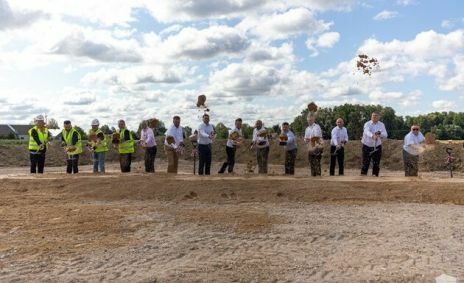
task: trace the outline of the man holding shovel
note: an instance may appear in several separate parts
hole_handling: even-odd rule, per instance
[[[373,112],[371,115],[371,120],[365,123],[364,126],[363,136],[361,141],[362,143],[362,162],[361,175],[366,176],[372,159],[373,164],[372,175],[377,177],[379,176],[381,155],[382,155],[382,144],[381,138],[387,138],[388,136],[385,126],[380,120],[380,114],[377,112]]]

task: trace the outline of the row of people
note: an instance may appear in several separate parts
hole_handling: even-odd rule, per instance
[[[367,175],[371,163],[373,164],[372,175],[379,176],[382,151],[382,139],[388,137],[385,125],[381,122],[379,113],[373,112],[371,116],[371,120],[365,123],[362,140],[362,162],[361,175]],[[216,136],[214,128],[210,123],[210,118],[208,114],[204,114],[195,135],[189,137],[196,147],[199,158],[198,175],[210,175],[211,171],[212,152],[211,148]],[[35,119],[35,126],[29,130],[29,147],[31,168],[30,173],[43,173],[46,153],[50,136],[44,122],[43,116],[39,115]],[[310,113],[307,118],[308,125],[304,134],[304,141],[307,146],[308,160],[312,176],[321,176],[321,159],[324,147],[321,128],[316,122],[316,117],[315,113]],[[173,116],[173,123],[165,133],[164,148],[168,162],[167,173],[177,173],[179,157],[184,153],[184,133],[179,116]],[[70,120],[64,121],[61,137],[62,144],[65,149],[67,157],[67,173],[78,173],[79,156],[83,151],[82,139],[78,131],[72,125]],[[330,175],[335,175],[335,168],[338,162],[338,175],[344,175],[344,164],[345,146],[348,141],[348,133],[342,118],[337,118],[336,125],[331,132],[330,149]],[[135,151],[136,142],[131,131],[127,129],[124,120],[118,120],[118,130],[113,134],[111,142],[118,149],[121,172],[130,172],[132,155]],[[91,124],[87,146],[92,151],[93,159],[93,173],[105,172],[105,156],[109,149],[110,142],[99,127],[99,122],[96,118]],[[259,174],[268,174],[268,160],[270,145],[268,132],[261,120],[257,120],[253,132],[253,137],[249,149],[255,151]],[[419,151],[417,147],[424,142],[424,137],[419,130],[419,126],[413,125],[410,132],[405,138],[403,152],[406,176],[417,176]],[[234,128],[229,131],[229,135],[225,148],[227,159],[220,168],[219,174],[234,172],[235,156],[238,147],[245,146],[242,131],[242,119],[238,118],[235,122]],[[298,149],[297,140],[294,133],[290,130],[288,121],[281,125],[280,143],[285,151],[285,174],[293,175],[295,171],[295,163]],[[157,151],[157,145],[153,130],[144,121],[141,126],[141,131],[139,143],[145,150],[145,172],[155,172],[154,162]]]

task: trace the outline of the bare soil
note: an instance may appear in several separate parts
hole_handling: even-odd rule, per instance
[[[109,174],[93,175],[88,167],[82,167],[83,173],[71,176],[62,174],[64,167],[51,168],[42,176],[27,175],[27,168],[0,168],[0,282],[303,282],[434,282],[435,277],[445,273],[462,280],[464,276],[464,178],[460,172],[454,179],[447,178],[446,172],[422,173],[418,178],[405,178],[398,172],[382,170],[379,178],[357,176],[358,170],[347,171],[348,176],[310,178],[306,168],[298,168],[295,178],[272,173],[268,176],[238,174],[204,177],[192,176],[190,162],[183,162],[181,175],[164,174],[165,164],[158,162],[156,174],[144,174],[139,163],[133,164],[134,172],[126,175],[117,172],[117,164],[108,164]],[[280,172],[280,166],[272,166],[271,171]],[[236,172],[242,172],[244,166],[240,163]]]

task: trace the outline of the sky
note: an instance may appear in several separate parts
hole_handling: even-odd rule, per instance
[[[69,120],[85,129],[90,127],[91,120],[97,118],[101,123],[116,127],[118,119],[124,119],[130,128],[136,128],[141,120],[157,117],[169,125],[173,115],[181,116],[183,124],[195,127],[200,123],[201,112],[196,107],[197,95],[206,94],[212,123],[222,122],[231,127],[235,118],[240,117],[249,124],[260,118],[268,126],[292,120],[313,100],[321,107],[329,107],[346,103],[377,104],[393,107],[399,115],[415,115],[437,111],[464,111],[464,1],[458,0],[213,0],[106,0],[0,0],[0,123],[29,124],[37,114],[43,114],[58,121]],[[379,60],[380,66],[371,76],[365,75],[356,69],[357,54],[366,54]]]

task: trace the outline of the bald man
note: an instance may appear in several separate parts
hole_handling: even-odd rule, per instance
[[[335,170],[336,162],[338,162],[339,170],[339,174],[340,176],[344,175],[344,147],[348,140],[348,135],[347,130],[344,126],[344,122],[342,118],[338,118],[336,121],[336,127],[333,128],[331,134],[331,146],[330,153],[331,151],[330,167],[330,176],[334,176]]]

